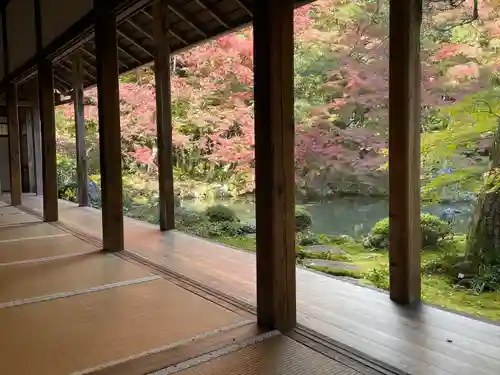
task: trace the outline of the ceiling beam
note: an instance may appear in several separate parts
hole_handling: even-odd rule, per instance
[[[168,33],[185,45],[189,45],[189,43],[181,37],[175,32],[170,28],[169,27]],[[137,25],[133,23],[133,22],[129,20],[133,26],[137,27],[138,29],[142,31],[147,35],[153,40],[153,37],[149,34],[148,34],[141,28]],[[148,13],[147,11],[143,10],[142,9],[142,13],[144,13],[151,21],[155,21],[154,20],[153,16]]]
[[[128,41],[136,47],[142,51],[151,58],[154,58],[154,55],[144,47],[138,43],[130,37],[125,34],[124,32],[119,29],[117,29],[117,32],[120,36]]]
[[[210,13],[211,16],[215,19],[223,26],[228,29],[232,29],[232,27],[224,21],[218,13],[210,7],[205,4],[202,0],[194,0],[195,2],[203,8]]]

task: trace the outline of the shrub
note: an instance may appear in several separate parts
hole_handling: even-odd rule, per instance
[[[205,214],[208,218],[210,222],[239,222],[238,218],[234,211],[227,207],[222,205],[217,205],[206,208]]]
[[[435,246],[442,240],[448,236],[451,232],[449,224],[441,220],[437,217],[433,215],[427,214],[422,214],[421,217],[422,241],[422,247],[431,246]]]
[[[296,231],[304,231],[309,228],[312,224],[312,218],[310,214],[305,209],[301,208],[297,208],[295,211],[295,227]]]
[[[77,202],[77,189],[75,185],[73,184],[69,184],[67,185],[59,188],[58,191],[58,198],[73,202]]]
[[[421,217],[422,243],[422,247],[433,246],[439,245],[437,244],[449,235],[451,231],[449,225],[435,216],[424,213]],[[388,247],[389,235],[389,219],[385,218],[377,222],[363,242],[365,247],[377,249],[385,249]]]
[[[374,268],[366,274],[365,273],[365,278],[369,281],[376,287],[380,289],[388,290],[389,288],[389,271],[387,267],[381,267],[377,268]]]
[[[296,238],[296,242],[301,246],[306,246],[317,245],[321,244],[321,240],[319,236],[311,232],[307,231],[305,232],[301,232],[297,233]]]

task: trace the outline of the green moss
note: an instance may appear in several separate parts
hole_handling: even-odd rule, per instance
[[[238,248],[250,251],[255,251],[256,249],[256,240],[254,237],[240,236],[238,237],[215,237],[214,240],[227,245]]]
[[[360,272],[351,270],[341,269],[336,269],[328,267],[314,266],[309,266],[307,267],[323,273],[335,276],[342,277],[349,277],[357,279],[361,279],[363,276]]]

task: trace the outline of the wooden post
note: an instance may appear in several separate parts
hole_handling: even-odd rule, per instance
[[[42,153],[41,130],[41,126],[39,105],[38,88],[38,83],[35,79],[35,84],[33,88],[33,92],[31,95],[33,105],[32,110],[32,125],[34,153],[36,189],[35,191],[37,195],[43,195],[43,172]]]
[[[38,85],[42,140],[43,188],[43,205],[44,221],[49,222],[53,222],[58,220],[58,197],[57,174],[56,145],[56,133],[55,122],[54,99],[53,73],[51,60],[43,59],[38,64]]]
[[[114,15],[106,11],[106,5],[101,1],[95,1],[94,7],[98,10],[95,34],[98,100],[101,183],[103,239],[104,249],[110,251],[118,251],[124,248],[121,156],[120,119],[119,96],[116,20]]]
[[[158,157],[159,183],[159,202],[160,230],[166,230],[175,229],[175,202],[173,181],[172,140],[171,92],[170,65],[170,50],[168,34],[168,2],[164,1],[156,1],[154,5],[154,35],[156,47],[155,60],[156,106],[157,122],[157,137]]]
[[[8,124],[9,163],[10,167],[10,179],[11,201],[11,205],[20,205],[22,197],[21,174],[20,141],[19,132],[17,86],[12,82],[8,84],[6,96],[6,101]],[[4,78],[9,74],[10,66],[9,51],[7,31],[7,22],[5,8],[1,14],[2,20],[2,38],[4,66]]]
[[[254,14],[254,60],[255,126],[255,159],[257,243],[257,309],[258,321],[261,326],[272,329],[288,330],[296,326],[295,233],[294,217],[295,195],[294,158],[294,118],[293,97],[294,87],[293,64],[294,47],[293,40],[293,0],[281,0],[271,1],[261,0],[256,3]]]
[[[36,47],[38,56],[37,71],[38,101],[33,101],[38,105],[40,119],[41,135],[42,172],[43,186],[43,209],[44,221],[49,222],[53,222],[58,220],[58,197],[57,174],[56,143],[55,113],[54,102],[54,90],[52,61],[42,55],[42,29],[41,10],[40,0],[34,0],[34,17],[36,36]]]
[[[21,172],[20,137],[18,114],[17,95],[17,86],[13,83],[8,84],[7,99],[8,134],[9,151],[10,173],[11,205],[21,205],[22,193]]]
[[[22,193],[30,193],[35,191],[35,172],[34,167],[33,144],[33,137],[31,115],[31,108],[26,106],[18,106],[19,125],[21,130],[20,135],[21,157],[22,179]]]
[[[85,128],[83,94],[83,64],[80,52],[78,51],[72,55],[73,71],[73,91],[74,111],[75,121],[76,143],[77,173],[77,185],[78,195],[77,199],[80,206],[88,206],[88,172],[85,139]]]
[[[420,260],[421,240],[420,217],[420,58],[420,29],[422,10],[422,0],[410,0],[406,1],[390,0],[390,39],[389,108],[389,177],[390,183],[389,214],[390,220],[389,229],[390,293],[391,300],[401,304],[410,304],[420,300]]]
[[[36,192],[36,179],[35,162],[34,147],[33,130],[33,126],[32,107],[22,107],[24,112],[25,117],[26,135],[26,147],[27,161],[29,181],[28,191],[31,193]]]

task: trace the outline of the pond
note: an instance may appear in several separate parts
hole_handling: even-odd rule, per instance
[[[377,221],[388,216],[389,209],[388,200],[384,198],[360,197],[341,197],[328,200],[301,204],[313,217],[312,232],[336,235],[346,234],[358,239],[367,234]],[[229,207],[234,210],[240,219],[245,222],[255,222],[255,209],[253,200],[225,200],[221,199],[209,202],[196,200],[183,201],[183,206],[187,209],[200,212],[212,205],[221,204]],[[453,209],[456,213],[452,226],[454,231],[466,233],[468,229],[468,225],[473,209],[472,203],[465,202],[461,203],[448,203],[422,207],[422,212],[430,213],[439,217],[445,209]]]

